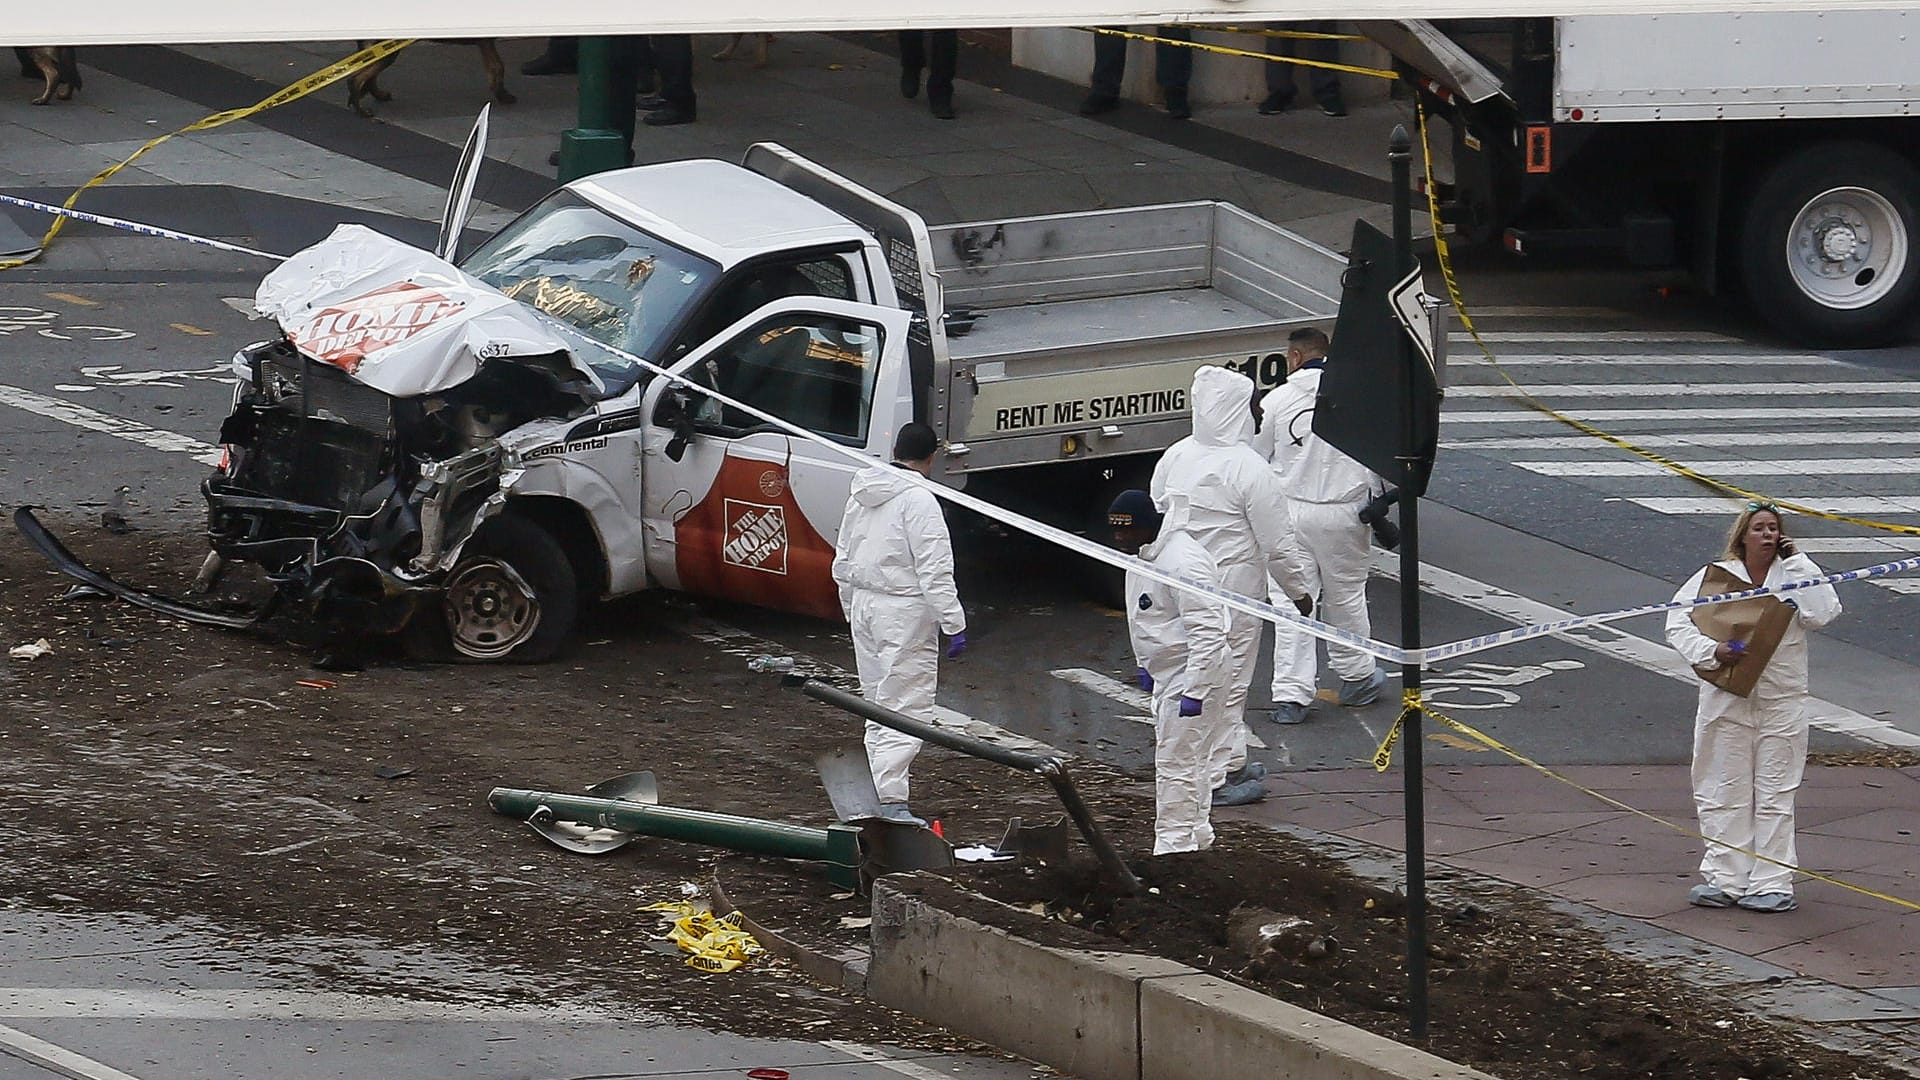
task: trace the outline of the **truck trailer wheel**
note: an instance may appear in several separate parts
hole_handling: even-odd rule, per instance
[[[1895,341],[1913,320],[1920,281],[1914,246],[1920,238],[1920,171],[1899,155],[1868,143],[1826,143],[1805,147],[1768,170],[1747,205],[1738,250],[1744,282],[1758,313],[1786,335],[1814,347],[1873,347]]]
[[[485,522],[466,546],[448,581],[441,603],[421,608],[407,627],[407,649],[416,656],[438,654],[463,662],[543,663],[558,654],[572,632],[579,604],[575,573],[561,546],[539,525],[508,513]]]

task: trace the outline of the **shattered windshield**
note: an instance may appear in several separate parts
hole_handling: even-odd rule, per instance
[[[556,192],[485,243],[462,263],[462,269],[492,286],[603,343],[650,359],[657,356],[666,334],[719,276],[718,266],[620,221],[565,190]],[[595,368],[613,395],[632,385],[644,372],[635,364],[608,353],[584,349],[582,359]]]

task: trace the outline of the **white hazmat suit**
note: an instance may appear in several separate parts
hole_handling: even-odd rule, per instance
[[[898,465],[868,467],[856,473],[838,535],[832,571],[850,626],[862,692],[866,699],[921,721],[931,721],[937,685],[938,630],[953,635],[965,630],[965,618],[954,583],[950,538],[936,497],[916,483],[914,475]],[[922,740],[868,720],[864,740],[879,801],[906,804],[909,793],[909,767],[922,745]]]
[[[1788,865],[1797,865],[1794,823],[1794,796],[1803,776],[1807,746],[1807,631],[1822,628],[1838,616],[1842,608],[1831,585],[1785,593],[1798,610],[1749,697],[1738,697],[1702,680],[1699,692],[1692,764],[1694,795],[1701,833],[1728,846],[1708,843],[1700,868],[1706,884],[1732,897],[1793,893],[1791,871],[1731,849],[1736,847]],[[1690,665],[1711,670],[1719,666],[1714,654],[1719,643],[1696,628],[1687,609],[1675,609],[1666,617],[1667,640]],[[1804,553],[1775,559],[1761,585],[1770,586],[1821,576],[1821,570]],[[1704,567],[1674,594],[1675,601],[1696,599],[1707,571]],[[1743,581],[1749,577],[1744,562],[1735,558],[1717,564]]]
[[[1188,531],[1217,562],[1226,588],[1256,599],[1267,596],[1269,576],[1278,581],[1289,597],[1308,595],[1301,556],[1279,484],[1268,463],[1251,447],[1253,384],[1246,376],[1211,364],[1195,371],[1190,394],[1194,433],[1167,449],[1153,472],[1149,492],[1156,507],[1166,516],[1164,529]],[[1260,640],[1262,619],[1229,608],[1227,630],[1229,668],[1222,706],[1230,736],[1209,767],[1214,788],[1247,761],[1247,733],[1244,716]]]
[[[1210,763],[1220,754],[1232,731],[1222,712],[1229,665],[1226,632],[1228,609],[1217,600],[1128,572],[1126,582],[1129,633],[1136,662],[1151,675],[1155,736],[1155,787],[1156,801],[1154,855],[1202,850],[1212,845]],[[1220,586],[1223,580],[1215,560],[1187,533],[1163,528],[1157,540],[1141,548],[1138,555],[1167,573]],[[1200,716],[1180,716],[1180,699],[1184,695],[1203,702]]]
[[[1286,495],[1294,530],[1303,553],[1308,592],[1315,598],[1317,618],[1365,639],[1372,637],[1365,592],[1370,570],[1369,528],[1357,518],[1362,507],[1385,486],[1370,470],[1312,433],[1311,424],[1325,360],[1311,360],[1290,373],[1286,381],[1263,397],[1261,427],[1253,445],[1270,463]],[[1310,704],[1317,694],[1317,640],[1289,625],[1276,625],[1272,693],[1275,704]],[[1349,646],[1328,642],[1329,667],[1345,682],[1370,679],[1377,666],[1373,656]]]

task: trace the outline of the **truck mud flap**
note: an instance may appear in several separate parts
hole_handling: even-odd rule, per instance
[[[230,615],[200,609],[176,600],[129,587],[85,566],[38,521],[30,507],[19,507],[14,514],[14,524],[27,541],[50,561],[57,570],[129,603],[158,613],[200,625],[239,630],[249,629],[259,621],[261,615]]]

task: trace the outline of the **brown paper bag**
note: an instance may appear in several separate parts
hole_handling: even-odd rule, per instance
[[[1744,600],[1693,608],[1691,616],[1696,628],[1717,642],[1740,640],[1746,643],[1745,653],[1736,663],[1709,670],[1695,668],[1702,679],[1737,696],[1749,696],[1792,620],[1794,610],[1774,596],[1762,596]],[[1749,590],[1755,586],[1717,565],[1708,565],[1698,597],[1702,598]]]

